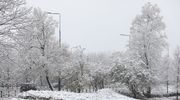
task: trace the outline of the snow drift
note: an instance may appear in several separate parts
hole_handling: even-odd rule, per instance
[[[47,99],[54,100],[137,100],[117,93],[113,91],[110,89],[103,89],[96,92],[92,93],[76,93],[72,92],[58,91],[33,91],[33,90],[19,94],[18,98],[28,98],[26,97],[33,98]],[[15,100],[14,98],[13,100]]]

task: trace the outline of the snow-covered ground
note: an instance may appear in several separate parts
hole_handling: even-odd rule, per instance
[[[44,98],[52,98],[49,100],[138,100],[133,98],[132,98],[119,94],[115,92],[110,89],[103,89],[96,92],[92,93],[75,93],[71,92],[59,91],[30,91],[19,94],[19,97],[23,97],[28,96]],[[14,98],[11,100],[20,100],[15,98]]]

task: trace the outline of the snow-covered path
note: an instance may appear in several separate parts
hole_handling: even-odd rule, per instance
[[[75,93],[71,92],[59,91],[30,91],[20,94],[19,93],[19,97],[31,96],[34,97],[48,98],[52,98],[49,100],[53,99],[51,100],[138,100],[136,99],[135,99],[119,94],[115,92],[110,89],[103,89],[101,90],[100,90],[94,93]],[[11,100],[15,100],[17,99],[13,99]]]

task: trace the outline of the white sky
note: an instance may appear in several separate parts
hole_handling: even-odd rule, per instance
[[[123,34],[129,33],[129,29],[131,25],[132,20],[134,19],[136,15],[141,13],[142,6],[149,1],[153,3],[158,5],[161,10],[161,15],[165,18],[163,19],[166,24],[166,33],[168,37],[168,42],[170,45],[170,52],[172,53],[176,46],[180,44],[180,0],[27,0],[28,5],[41,8],[42,10],[54,12],[58,12],[62,14],[62,42],[69,44],[72,47],[79,45],[85,48],[87,52],[108,52],[125,50],[126,46],[128,42],[128,37],[119,36],[122,32]],[[58,22],[58,17],[54,17]],[[58,30],[57,32],[57,39],[58,37]]]

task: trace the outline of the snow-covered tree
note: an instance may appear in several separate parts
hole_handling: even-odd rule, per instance
[[[16,68],[18,68],[17,59],[16,60],[17,53],[16,49],[18,48],[16,41],[16,36],[20,30],[24,29],[29,23],[29,21],[28,16],[31,9],[27,8],[25,5],[25,1],[23,0],[0,0],[0,66],[1,64],[0,68],[1,70],[0,79],[2,83],[7,85],[8,86],[15,84],[16,80]]]
[[[58,80],[58,90],[60,91],[62,88],[62,84],[65,77],[65,73],[66,73],[65,69],[67,68],[68,70],[70,61],[71,57],[70,59],[71,54],[69,48],[66,44],[61,44],[61,46],[60,48],[57,42],[56,44],[52,42],[50,46],[49,47],[48,51],[47,56],[49,62],[49,66],[51,66],[51,72],[55,75],[52,75],[56,77],[56,80]]]
[[[159,67],[162,52],[166,44],[165,38],[166,36],[164,31],[165,29],[165,25],[163,21],[162,20],[162,16],[160,16],[160,10],[157,6],[150,3],[147,3],[142,9],[142,14],[136,16],[136,17],[132,23],[132,25],[130,29],[129,52],[130,50],[131,59],[135,59],[138,61],[142,61],[143,65],[143,67],[141,67],[141,70],[144,70],[150,74],[148,78],[152,78],[155,74],[154,70],[158,65]],[[151,80],[147,86],[147,90],[146,92],[147,96],[150,96],[151,92],[151,86],[154,80],[153,79],[149,79]],[[145,81],[147,80],[143,80],[141,81]]]
[[[15,37],[15,36],[19,30],[23,29],[28,23],[29,22],[27,16],[30,10],[25,7],[25,1],[23,0],[1,0],[0,3],[0,50],[0,58],[4,59],[6,56],[7,58],[9,51],[10,53],[12,48],[15,48],[16,45],[14,41]]]
[[[71,67],[66,66],[68,67],[66,68],[68,73],[65,74],[69,74],[68,75],[66,79],[67,84],[68,83],[66,87],[70,89],[71,91],[75,91],[80,92],[82,91],[84,86],[85,86],[86,82],[86,78],[85,78],[87,75],[87,68],[86,64],[87,60],[86,58],[87,58],[85,54],[84,55],[84,51],[85,49],[80,46],[76,46],[78,47],[75,47],[71,49],[71,53],[70,57],[71,59],[69,60],[69,64]]]
[[[108,82],[108,76],[109,72],[111,69],[112,68],[111,65],[110,55],[102,53],[97,54],[95,53],[91,53],[93,54],[88,54],[88,65],[87,65],[89,70],[90,80],[91,85],[93,88],[93,90],[98,91],[96,90],[101,89],[105,87],[106,84],[107,86]]]
[[[52,86],[51,86],[49,78],[51,66],[50,67],[51,62],[50,62],[52,58],[51,59],[50,53],[51,53],[53,49],[53,45],[51,41],[53,40],[53,36],[55,32],[55,28],[56,24],[55,21],[44,12],[39,9],[34,9],[33,13],[29,16],[32,20],[31,19],[31,24],[24,30],[20,32],[17,36],[19,45],[20,45],[20,55],[22,59],[21,59],[24,63],[25,69],[29,68],[27,69],[35,70],[35,73],[32,74],[35,75],[39,74],[38,77],[46,76],[45,77],[46,79],[50,89],[53,90]],[[57,47],[56,50],[58,49]],[[36,77],[38,76],[33,76]],[[37,72],[38,71],[40,72]]]

